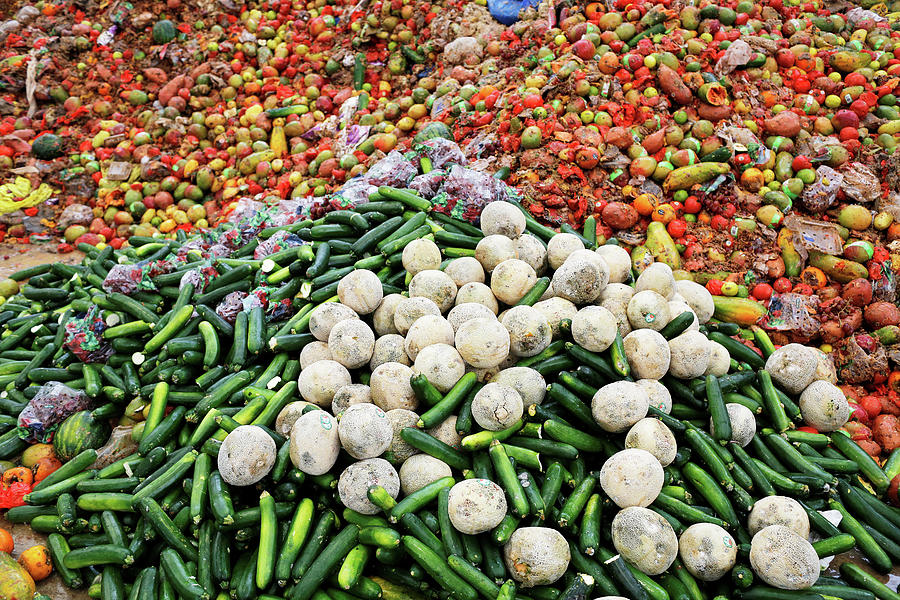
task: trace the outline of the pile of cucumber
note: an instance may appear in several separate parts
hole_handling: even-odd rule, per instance
[[[53,564],[65,583],[104,600],[279,600],[364,600],[416,598],[570,600],[611,596],[642,600],[824,600],[900,600],[900,596],[859,565],[843,562],[839,575],[824,576],[809,590],[780,590],[761,583],[749,565],[748,514],[757,499],[778,494],[800,501],[819,540],[813,546],[822,558],[856,548],[874,571],[887,572],[900,557],[900,511],[883,500],[900,467],[900,452],[881,467],[843,432],[824,434],[796,430],[803,423],[797,402],[777,388],[763,366],[773,347],[761,329],[754,330],[763,357],[731,337],[742,333],[735,324],[709,322],[700,330],[730,351],[730,373],[688,380],[662,379],[674,401],[669,413],[651,406],[648,416],[660,419],[678,440],[677,458],[664,469],[665,487],[651,506],[679,534],[695,522],[720,524],[738,543],[738,559],[730,574],[715,582],[699,582],[677,558],[665,574],[650,577],[617,556],[609,526],[618,509],[602,491],[598,475],[604,461],[624,448],[624,434],[605,433],[591,417],[591,400],[604,384],[633,380],[620,337],[602,354],[589,351],[572,342],[567,329],[538,355],[517,362],[537,370],[549,383],[546,401],[530,406],[515,426],[499,431],[480,430],[471,417],[471,402],[477,387],[440,393],[422,376],[413,376],[423,421],[431,426],[454,414],[461,447],[455,449],[414,426],[401,431],[404,442],[449,464],[454,473],[396,501],[375,485],[366,493],[384,514],[362,515],[344,507],[336,492],[340,463],[329,473],[310,477],[292,466],[289,440],[274,430],[278,414],[298,397],[299,351],[315,338],[308,331],[311,311],[322,303],[335,301],[338,282],[355,268],[375,271],[386,293],[403,293],[409,280],[400,260],[405,244],[425,236],[436,242],[446,261],[475,254],[481,230],[432,210],[430,202],[407,190],[380,188],[367,205],[286,226],[260,229],[227,258],[214,258],[192,248],[175,270],[151,278],[157,290],[125,295],[103,291],[103,280],[114,265],[169,259],[189,240],[180,231],[178,239],[132,238],[124,249],[86,247],[82,265],[46,264],[16,273],[23,290],[0,307],[0,459],[13,458],[26,447],[16,431],[16,417],[45,382],[58,381],[91,397],[96,419],[116,418],[146,403],[146,418],[135,426],[136,453],[96,470],[97,449],[86,448],[33,488],[24,506],[8,510],[7,519],[48,534]],[[504,561],[503,546],[521,526],[560,530],[570,545],[571,559],[566,574],[551,586],[517,587]],[[248,423],[265,429],[279,448],[273,468],[257,485],[238,487],[223,482],[215,461],[226,434]],[[452,483],[474,477],[492,480],[503,488],[510,510],[495,529],[479,535],[460,534],[449,521],[447,498]],[[102,335],[115,351],[106,363],[83,364],[65,345],[65,323],[94,307],[109,326]],[[291,298],[295,313],[285,320],[268,322],[262,306],[240,312],[233,324],[214,310],[228,293],[268,285],[270,302]],[[726,402],[742,404],[757,416],[757,433],[745,448],[731,442]],[[256,260],[252,254],[258,243],[285,229],[310,243]],[[219,274],[201,291],[180,283],[184,274],[201,266],[213,266]],[[661,333],[670,340],[692,325],[692,313],[675,317]],[[555,234],[524,212],[528,231],[546,242]],[[543,276],[520,303],[534,304],[546,291],[550,281]],[[590,222],[580,237],[588,249],[597,244]],[[837,527],[818,512],[831,509],[843,515]],[[367,381],[365,367],[353,375]]]

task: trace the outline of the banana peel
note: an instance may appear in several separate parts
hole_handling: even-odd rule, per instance
[[[728,173],[732,170],[728,163],[713,162],[709,162],[685,166],[675,169],[669,173],[664,182],[663,187],[666,192],[685,189],[689,189],[695,185],[704,183],[711,180],[717,176]]]
[[[664,224],[657,221],[653,221],[648,226],[645,246],[659,263],[661,262],[669,266],[673,271],[681,268],[681,257],[672,238],[669,234]]]

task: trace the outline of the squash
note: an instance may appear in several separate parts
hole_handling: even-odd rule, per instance
[[[43,134],[32,142],[32,152],[35,157],[42,160],[52,160],[62,155],[62,139],[58,136],[54,134]]]
[[[169,19],[163,19],[154,24],[152,31],[152,35],[153,41],[157,44],[165,44],[170,42],[175,39],[177,33],[174,24]]]
[[[0,552],[0,597],[4,600],[32,600],[36,590],[34,581],[25,569],[20,565],[8,554],[4,552]]]
[[[67,461],[86,449],[96,449],[105,444],[111,433],[111,429],[107,420],[95,418],[91,412],[86,410],[71,415],[60,425],[55,434],[53,441],[54,450],[61,461]]]

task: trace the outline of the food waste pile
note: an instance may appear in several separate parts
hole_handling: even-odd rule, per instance
[[[4,239],[59,242],[60,252],[84,244],[119,247],[131,236],[168,235],[217,225],[248,201],[290,207],[297,219],[356,205],[377,185],[411,186],[428,199],[438,198],[449,214],[474,220],[483,204],[513,191],[533,216],[550,227],[583,231],[586,220],[602,240],[615,240],[629,250],[636,270],[660,260],[723,297],[755,299],[732,302],[728,318],[767,327],[778,345],[793,341],[819,347],[832,355],[845,391],[854,401],[855,436],[876,457],[900,444],[899,311],[895,305],[898,196],[897,21],[893,4],[749,2],[688,5],[679,2],[541,3],[515,14],[469,2],[290,3],[170,2],[40,3],[19,8],[2,25],[0,157]],[[410,166],[421,154],[432,139],[428,170]],[[487,176],[496,174],[512,186],[501,190]]]
[[[7,519],[48,535],[47,544],[19,550],[0,530],[0,598],[32,598],[37,582],[55,571],[65,584],[97,598],[283,600],[521,600],[810,599],[897,600],[899,594],[880,580],[900,559],[900,450],[881,463],[851,438],[850,405],[826,353],[795,342],[778,347],[762,327],[751,327],[755,349],[740,342],[741,326],[717,318],[723,298],[656,261],[634,276],[630,253],[591,234],[559,233],[541,224],[513,197],[484,204],[477,227],[409,188],[378,186],[360,206],[286,224],[263,210],[243,209],[240,217],[213,232],[164,238],[132,236],[124,248],[82,246],[87,256],[80,265],[44,264],[14,273],[0,316],[0,460],[4,460],[0,501]],[[836,556],[853,550],[859,556],[823,573]]]
[[[896,284],[900,262],[900,108],[900,2],[541,2],[529,6],[487,2],[167,2],[44,2],[14,6],[0,27],[0,234],[8,241],[52,243],[87,255],[82,265],[45,265],[0,282],[2,458],[13,459],[0,484],[0,501],[15,518],[54,535],[44,557],[71,583],[113,600],[125,593],[200,600],[224,593],[238,600],[264,595],[339,600],[391,595],[579,598],[588,594],[699,600],[706,591],[749,598],[780,598],[777,588],[820,586],[811,597],[897,598],[852,563],[837,580],[818,580],[812,561],[855,547],[881,572],[900,559],[896,509],[900,449],[900,320]],[[336,430],[347,416],[374,439],[326,438],[320,445],[334,460],[296,450],[292,425],[301,412]],[[477,514],[501,517],[484,530],[468,531],[453,515],[450,492],[470,480],[488,481]],[[664,482],[640,501],[615,492],[620,462],[646,466],[646,480]],[[690,546],[712,536],[732,541],[714,577],[693,561]],[[259,480],[229,479],[228,456],[242,454],[249,441],[262,449]],[[781,530],[754,559],[752,539],[770,524],[765,512],[791,515],[784,522],[808,548]],[[556,544],[572,558],[531,591],[530,568],[545,568],[543,550]],[[790,583],[760,561],[781,551],[809,558]],[[393,413],[391,442],[423,454],[406,468],[427,490],[410,482],[380,420]],[[625,550],[638,530],[660,544],[656,562]],[[419,298],[397,324],[392,297]],[[376,348],[396,368],[376,378]],[[615,398],[645,396],[649,407],[620,406]],[[460,342],[463,321],[478,319],[482,327]],[[615,457],[648,448],[654,460]],[[626,423],[607,422],[619,410],[637,418]],[[667,560],[694,524],[677,562]],[[685,353],[708,356],[689,370]],[[275,561],[270,544],[291,550]],[[44,572],[23,560],[33,579]],[[434,370],[415,364],[424,353]]]

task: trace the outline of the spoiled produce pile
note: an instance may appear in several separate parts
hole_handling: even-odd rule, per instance
[[[105,600],[436,598],[840,599],[900,599],[876,577],[900,561],[900,316],[896,288],[900,227],[898,2],[677,2],[540,3],[515,15],[501,5],[464,2],[103,2],[86,0],[15,6],[0,29],[0,230],[6,240],[60,240],[59,251],[85,251],[82,265],[41,265],[0,283],[0,461],[0,503],[10,519],[49,534],[48,544],[8,557],[9,541],[0,530],[0,599],[30,597],[34,583],[54,569],[68,585]],[[862,558],[821,574],[819,561],[853,549]]]
[[[95,599],[352,600],[450,598],[463,600],[704,599],[896,600],[900,596],[877,577],[900,561],[900,451],[881,464],[854,441],[846,426],[852,410],[825,352],[795,343],[777,347],[761,326],[750,329],[758,351],[738,341],[739,325],[719,319],[723,298],[656,261],[634,278],[628,251],[590,235],[553,232],[512,198],[486,203],[475,227],[409,189],[379,186],[357,207],[287,224],[273,224],[251,210],[213,232],[166,240],[134,235],[122,249],[90,247],[81,265],[44,264],[13,275],[23,285],[2,305],[0,344],[0,459],[22,458],[4,472],[2,502],[9,520],[48,534],[48,545],[23,552],[18,563],[0,551],[0,595],[30,599],[35,582],[53,570],[72,588],[86,588]],[[823,575],[820,562],[854,549],[861,557]]]
[[[897,2],[676,2],[540,3],[514,15],[501,5],[457,1],[327,2],[138,1],[134,2],[41,2],[16,8],[0,26],[0,234],[18,241],[57,239],[63,252],[82,243],[120,248],[130,236],[166,235],[217,225],[250,201],[290,208],[290,219],[317,218],[328,210],[356,206],[378,185],[409,187],[455,216],[472,221],[486,202],[515,196],[540,223],[619,241],[638,272],[653,261],[665,263],[725,299],[719,316],[765,327],[777,346],[792,342],[819,347],[831,356],[852,407],[852,435],[872,455],[883,459],[900,444],[900,312],[896,305],[897,239],[900,235],[896,143],[900,128],[898,106]],[[487,175],[498,174],[511,188],[498,187]]]

